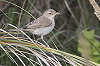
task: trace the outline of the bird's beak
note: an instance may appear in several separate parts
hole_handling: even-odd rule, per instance
[[[57,12],[53,15],[62,15],[58,12]]]

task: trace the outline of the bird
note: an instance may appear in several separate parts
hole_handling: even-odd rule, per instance
[[[31,32],[31,33],[42,37],[40,38],[43,39],[43,35],[44,36],[50,33],[53,29],[55,25],[55,22],[54,18],[55,16],[60,14],[61,13],[57,12],[53,9],[49,9],[45,11],[42,16],[41,16],[29,23],[25,26],[21,28],[15,29],[11,29],[8,31],[19,31],[20,30],[27,31]]]

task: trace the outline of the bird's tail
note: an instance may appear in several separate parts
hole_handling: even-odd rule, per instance
[[[16,29],[10,29],[7,31],[18,31],[23,30],[23,28],[20,28]]]

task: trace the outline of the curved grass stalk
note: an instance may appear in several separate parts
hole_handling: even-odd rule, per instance
[[[0,9],[5,16],[11,20],[13,19],[10,18]]]
[[[1,29],[1,31],[2,31],[8,34],[8,35],[13,36],[13,38],[18,39],[17,42],[19,39],[13,36],[14,36],[9,33]],[[47,54],[44,53],[44,51],[43,51],[40,48],[37,49],[41,50],[48,58],[51,59]],[[38,47],[36,44],[38,43],[33,42],[33,40],[30,41],[35,44],[34,45]],[[54,65],[57,65],[52,60],[51,61]],[[10,25],[14,27],[17,29],[18,28],[10,24],[7,25]],[[20,30],[22,33],[24,33],[24,35],[27,35],[24,32]],[[60,66],[62,65],[59,63]],[[29,37],[29,39],[32,39]],[[7,40],[10,41],[10,40]],[[56,57],[53,55],[53,56]],[[24,65],[24,66],[26,66]],[[18,56],[17,56],[18,57]],[[56,59],[57,60],[57,59]],[[22,61],[21,61],[22,62]],[[58,63],[58,62],[57,62]],[[24,64],[24,63],[23,63]]]
[[[24,57],[34,66],[36,66],[30,61],[31,60],[24,55],[24,54],[14,47],[10,45],[8,45],[17,51]],[[16,54],[17,54],[17,53],[16,52]]]
[[[23,66],[27,66],[25,64],[17,54],[15,51],[8,46],[7,47],[15,56],[16,54],[16,57],[20,60],[23,65]]]
[[[37,62],[32,59],[27,57],[27,59],[31,62],[33,62],[39,65],[41,64]],[[24,53],[34,56],[34,55],[27,52],[20,51],[22,52],[20,53]],[[22,55],[17,53],[17,55],[22,56],[20,57],[25,57],[26,59],[26,57]],[[32,65],[34,64],[32,63],[31,63]]]
[[[19,66],[18,63],[12,58],[12,56],[4,49],[3,46],[0,44],[0,46],[7,55],[11,59],[12,62],[15,63],[18,66]],[[1,42],[0,42],[1,43]]]
[[[33,48],[33,49],[36,49],[39,50],[40,47],[43,51],[50,52],[60,56],[64,57],[74,61],[70,61],[79,65],[80,64],[86,65],[89,64],[89,65],[99,65],[99,64],[93,62],[85,59],[84,58],[74,55],[59,50],[53,49],[52,48],[44,47],[44,46],[38,45],[38,47],[35,47],[35,44],[33,44],[29,42],[25,42],[25,41],[18,41],[14,39],[13,41],[12,39],[9,41],[9,40],[1,39],[2,42],[7,42],[8,43],[8,42],[11,42],[12,44],[10,44],[15,46],[22,46],[23,47]],[[7,39],[10,37],[7,37]],[[14,44],[14,43],[17,43],[17,44]],[[78,64],[78,63],[80,63]],[[2,37],[3,38],[3,37]]]
[[[1,1],[3,1],[11,4],[21,9],[27,13],[28,13],[32,18],[37,19],[27,11],[21,7],[11,2],[3,0],[0,0]]]
[[[20,46],[21,47],[21,46],[24,47],[25,50],[25,47],[22,45],[22,43],[20,43],[20,45],[19,44],[14,44],[14,43],[10,45]],[[31,47],[35,47],[36,49],[39,49],[40,47],[39,48],[35,47],[35,45]],[[9,42],[12,42],[8,40],[8,44]],[[4,40],[3,42],[5,42]],[[14,42],[17,43],[17,42]],[[49,58],[50,61],[50,58]],[[7,41],[6,42],[7,42]],[[41,48],[42,49],[42,48]],[[29,50],[29,49],[28,49]],[[31,51],[31,50],[30,50]],[[32,51],[33,52],[33,51]],[[56,61],[55,62],[56,62]]]

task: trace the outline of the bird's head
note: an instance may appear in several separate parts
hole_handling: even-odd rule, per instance
[[[53,20],[56,14],[57,15],[61,13],[54,11],[56,10],[50,9],[49,9],[43,13],[43,17],[44,16],[50,19],[51,20]]]

